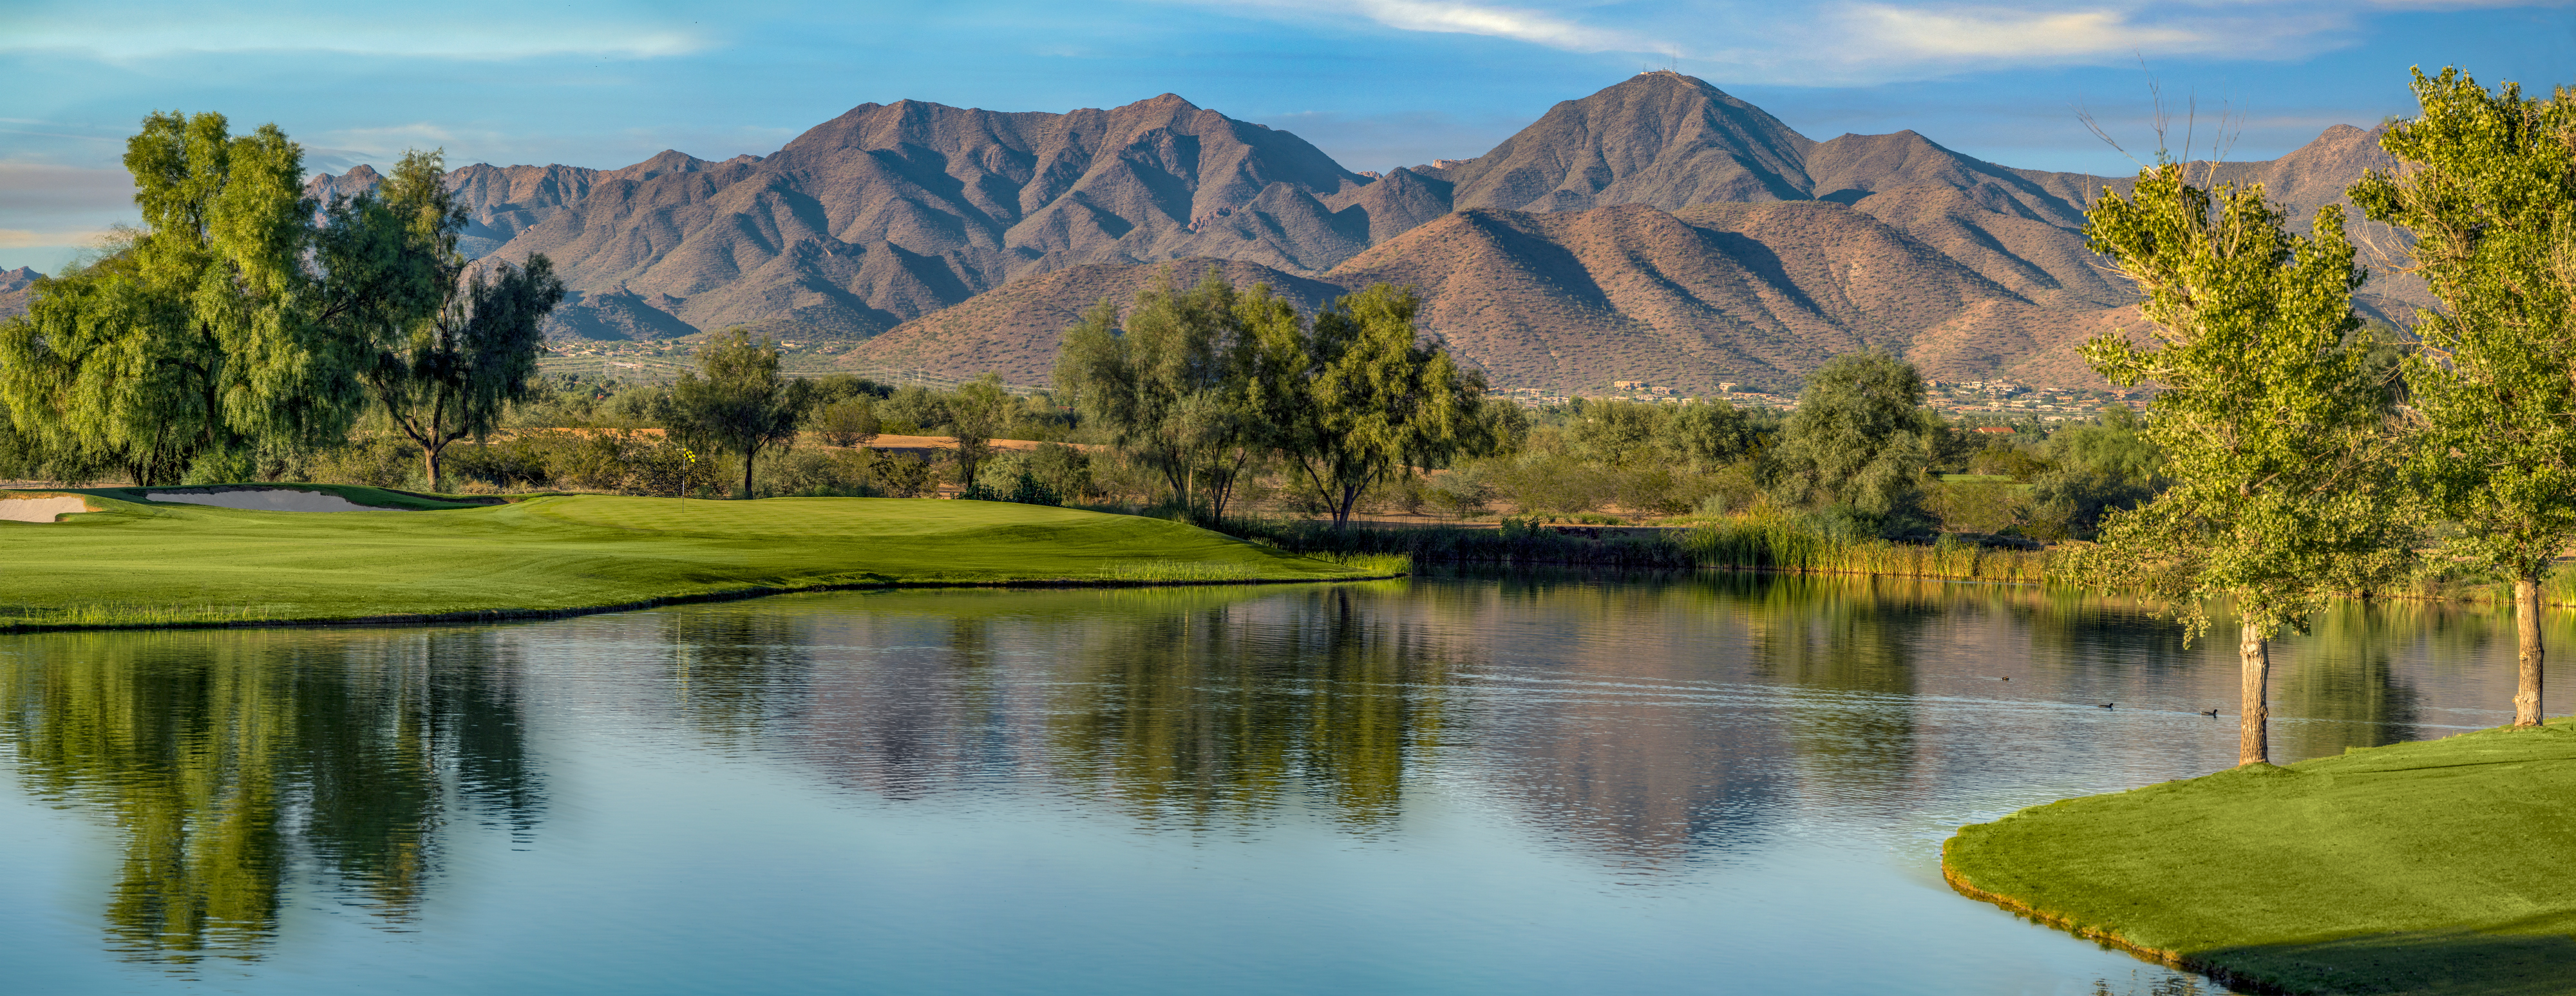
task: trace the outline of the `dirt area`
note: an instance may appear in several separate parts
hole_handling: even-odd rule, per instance
[[[83,499],[77,496],[0,496],[0,521],[11,521],[46,524],[56,523],[60,515],[94,511]]]
[[[344,512],[389,510],[354,503],[334,494],[275,488],[249,489],[190,488],[165,490],[157,489],[145,492],[151,501],[203,505],[242,510],[307,512]]]

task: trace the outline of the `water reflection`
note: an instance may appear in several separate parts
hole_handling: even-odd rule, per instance
[[[848,803],[848,833],[887,813],[954,813],[1070,834],[1083,825],[1194,849],[1193,862],[1232,846],[1252,875],[1273,841],[1324,836],[1355,849],[1423,847],[1425,829],[1469,824],[1521,874],[1596,874],[1675,903],[1775,871],[1781,883],[1728,899],[1749,909],[1797,909],[1810,889],[1840,918],[1931,880],[1922,900],[1967,918],[1991,912],[1936,889],[1931,848],[1950,827],[2044,800],[2216,770],[2233,759],[2234,724],[2193,715],[2234,701],[2233,646],[2193,643],[2127,600],[2032,588],[1716,574],[1613,578],[1528,573],[1334,586],[1030,592],[966,591],[803,596],[485,629],[87,634],[0,639],[0,742],[28,792],[99,815],[118,856],[103,899],[108,948],[130,959],[183,966],[212,955],[253,961],[274,950],[290,897],[306,882],[364,910],[385,931],[430,930],[462,820],[527,844],[547,817],[547,772],[583,771],[589,800],[620,777],[654,787],[697,764],[792,783]],[[2493,612],[2418,603],[2339,604],[2276,653],[2276,733],[2286,760],[2491,724],[2509,713],[2511,634]],[[2217,992],[2152,971],[2124,987],[2089,969],[2043,991]],[[643,840],[660,812],[716,811],[719,804],[675,793],[618,828]],[[670,857],[619,837],[600,861],[656,869]],[[638,750],[665,758],[641,776],[618,766]],[[1911,936],[1919,924],[1889,922],[1858,933]],[[1842,936],[1838,920],[1808,925],[1813,937]],[[1783,858],[1827,846],[1833,859]],[[824,866],[838,850],[789,861]]]
[[[209,955],[255,959],[274,941],[287,877],[299,865],[395,930],[413,921],[438,863],[438,825],[468,813],[528,833],[544,808],[541,781],[529,760],[508,649],[489,632],[385,634],[196,632],[58,635],[15,638],[0,658],[0,730],[31,793],[108,814],[121,840],[122,860],[106,906],[108,947],[130,958],[185,966]]]

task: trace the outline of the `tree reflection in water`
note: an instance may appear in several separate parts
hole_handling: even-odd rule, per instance
[[[438,829],[446,819],[470,814],[526,835],[543,807],[543,790],[528,760],[513,660],[494,632],[396,633],[232,632],[70,634],[13,638],[0,653],[0,737],[13,747],[21,777],[37,796],[108,815],[122,837],[123,860],[106,908],[108,946],[131,959],[185,966],[206,956],[257,959],[273,940],[290,869],[306,866],[319,884],[356,898],[390,929],[414,919],[438,864]]]
[[[1070,654],[1068,682],[1053,713],[1050,757],[1061,774],[1148,819],[1203,827],[1217,821],[1257,822],[1295,792],[1312,796],[1346,825],[1363,828],[1392,820],[1400,808],[1408,754],[1435,743],[1442,726],[1441,695],[1451,664],[1436,641],[1369,608],[1370,592],[1357,586],[1307,588],[1255,605],[1227,604],[1130,615],[1091,630]]]

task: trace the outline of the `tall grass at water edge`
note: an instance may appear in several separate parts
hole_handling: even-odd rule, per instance
[[[2049,557],[2045,552],[1992,548],[1944,534],[1933,543],[1903,543],[1875,538],[1836,538],[1790,515],[1759,512],[1694,527],[1677,542],[1692,555],[1696,566],[1824,574],[1857,574],[1908,577],[1985,580],[2012,583],[2040,583],[2047,579]]]
[[[1499,530],[1446,527],[1335,530],[1320,522],[1235,519],[1222,523],[1222,531],[1293,552],[1335,559],[1359,555],[1396,554],[1424,563],[1489,563],[1657,569],[1724,568],[1806,573],[1836,573],[2033,583],[2043,581],[2047,560],[2045,553],[1989,548],[1947,537],[1928,545],[1834,536],[1793,515],[1756,512],[1689,528],[1639,529],[1553,528],[1520,520],[1507,520]]]
[[[100,603],[48,608],[0,605],[0,633],[73,628],[150,628],[215,626],[262,623],[301,618],[287,606],[261,605],[221,605],[209,602],[193,605],[180,604],[164,605],[116,603]]]

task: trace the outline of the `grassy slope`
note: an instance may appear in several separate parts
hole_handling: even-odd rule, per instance
[[[2261,988],[2300,992],[2513,994],[2576,992],[2576,805],[2576,721],[2560,719],[2537,731],[2496,730],[2363,750],[2277,768],[2254,768],[2033,807],[1993,823],[1966,827],[1945,846],[1944,865],[1954,884],[2094,936],[2105,937]]]
[[[92,491],[106,511],[65,517],[59,524],[0,523],[0,614],[35,623],[139,621],[214,606],[207,619],[345,619],[398,614],[565,610],[731,592],[835,585],[1066,581],[1327,580],[1357,576],[1360,572],[1159,520],[1005,503],[837,498],[717,502],[609,496],[548,496],[510,504],[441,510],[328,513],[259,512],[117,500],[114,492]]]

